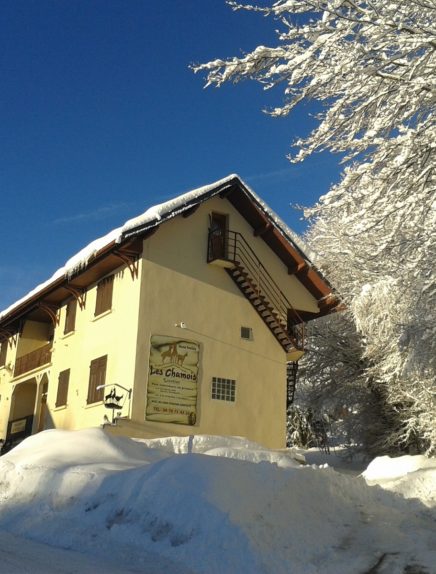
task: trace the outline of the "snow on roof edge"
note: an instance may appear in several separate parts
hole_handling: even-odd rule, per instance
[[[277,213],[259,196],[240,178],[239,179],[248,192],[252,195],[255,200],[272,221],[287,241],[289,241],[300,251],[302,256],[312,265],[315,254],[309,247],[302,237],[289,227]]]
[[[151,207],[142,214],[127,221],[122,227],[122,237],[130,236],[135,228],[143,228],[147,223],[158,222],[163,220],[166,215],[170,214],[177,215],[187,204],[196,203],[192,200],[198,199],[213,190],[221,187],[235,179],[242,181],[237,174],[230,174],[230,175],[217,181],[184,193],[173,198],[163,203]]]
[[[94,240],[74,255],[48,279],[37,286],[22,297],[0,312],[0,320],[17,308],[61,278],[68,278],[85,267],[94,255],[112,242],[119,243],[124,239],[134,235],[134,230],[139,228],[142,232],[148,223],[151,227],[160,222],[177,215],[187,208],[187,204],[192,203],[214,190],[222,187],[237,179],[244,188],[268,216],[286,239],[296,246],[307,261],[309,248],[303,243],[303,241],[242,179],[238,174],[233,173],[217,181],[184,193],[162,203],[150,207],[142,214],[128,220],[121,226]]]

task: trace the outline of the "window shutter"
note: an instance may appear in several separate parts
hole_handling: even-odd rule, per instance
[[[55,406],[58,407],[67,405],[68,390],[70,373],[70,368],[59,373],[57,395]]]
[[[95,316],[96,316],[106,311],[111,309],[112,305],[113,284],[114,276],[112,275],[98,282],[97,289],[96,301]]]
[[[102,401],[104,394],[104,389],[97,390],[97,386],[98,387],[105,384],[106,374],[107,359],[107,355],[93,360],[90,365],[90,371],[88,393],[87,403],[89,404]]]
[[[6,363],[6,358],[8,341],[6,340],[0,344],[0,367],[5,365]]]
[[[76,299],[72,299],[67,305],[66,310],[64,333],[65,334],[72,332],[75,328],[75,323],[76,315],[77,303]]]

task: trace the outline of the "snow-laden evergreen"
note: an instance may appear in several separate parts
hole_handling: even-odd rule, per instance
[[[343,154],[345,165],[342,180],[305,213],[314,221],[307,240],[318,255],[317,260],[344,298],[364,346],[355,366],[360,371],[357,378],[379,403],[384,422],[391,421],[373,445],[380,448],[417,449],[431,453],[436,448],[435,345],[435,326],[436,290],[434,281],[436,212],[434,175],[436,139],[434,115],[436,88],[436,4],[429,0],[280,0],[266,7],[228,2],[235,9],[252,10],[277,19],[280,25],[277,46],[259,46],[250,53],[237,58],[209,62],[194,68],[207,73],[207,84],[219,85],[248,78],[258,80],[268,89],[278,87],[285,92],[283,104],[269,112],[274,116],[287,116],[301,101],[316,100],[322,107],[317,126],[309,136],[294,142],[297,149],[292,161],[301,161],[312,153],[324,150]],[[346,377],[335,380],[337,385],[353,384]],[[335,356],[337,339],[332,337],[330,353]],[[315,351],[308,360],[318,361]]]

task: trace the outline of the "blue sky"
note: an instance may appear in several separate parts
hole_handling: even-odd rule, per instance
[[[1,125],[0,156],[1,213],[0,310],[6,307],[48,277],[81,247],[156,203],[236,172],[294,229],[302,232],[301,214],[291,208],[291,204],[311,205],[338,177],[337,162],[326,155],[317,156],[301,165],[291,165],[285,157],[295,136],[306,134],[314,123],[306,106],[289,118],[273,119],[260,111],[283,101],[280,91],[264,92],[259,85],[248,82],[205,90],[203,78],[189,69],[189,64],[238,55],[259,45],[274,43],[276,23],[257,14],[233,11],[221,0],[2,0],[0,7],[0,121]]]

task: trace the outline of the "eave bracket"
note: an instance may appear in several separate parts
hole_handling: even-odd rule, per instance
[[[86,290],[72,285],[67,284],[69,285],[65,285],[65,289],[72,294],[78,303],[81,310],[85,309],[86,299]]]
[[[123,261],[128,267],[131,274],[132,279],[138,278],[139,266],[139,258],[138,253],[125,249],[118,249],[113,251],[113,255],[114,255]]]
[[[39,308],[46,313],[50,318],[52,322],[54,327],[58,326],[59,324],[59,319],[58,308],[55,306],[45,302],[42,301],[37,304],[38,309]]]

